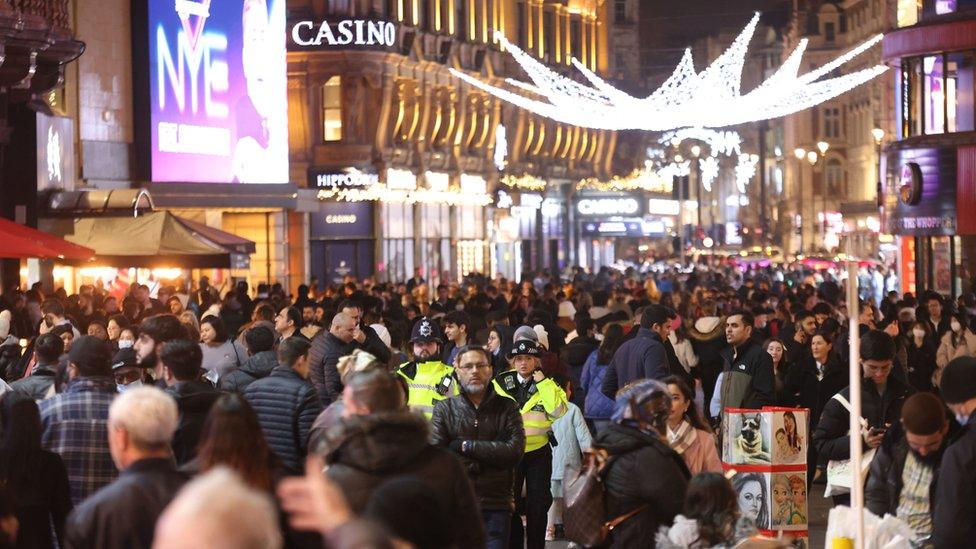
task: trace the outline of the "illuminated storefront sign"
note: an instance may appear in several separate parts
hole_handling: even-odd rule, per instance
[[[319,211],[310,214],[310,239],[359,238],[372,238],[374,233],[373,220],[373,204],[369,202],[322,202],[319,206]]]
[[[343,20],[335,22],[324,21],[318,22],[305,20],[297,22],[291,27],[290,35],[293,44],[301,47],[324,46],[394,46],[397,34],[395,25],[391,22],[381,21],[353,20]]]
[[[674,200],[650,198],[647,202],[647,213],[654,215],[664,215],[677,216],[680,212],[680,205],[678,201]]]
[[[148,75],[151,177],[154,182],[245,183],[285,183],[289,182],[285,16],[285,0],[245,0],[241,2],[214,2],[206,0],[149,0],[147,8],[148,22]]]
[[[640,215],[640,202],[637,198],[629,197],[609,197],[605,198],[584,198],[579,200],[577,204],[577,211],[582,215],[590,216],[603,215],[607,216],[622,215]]]
[[[379,176],[376,174],[365,173],[358,171],[352,171],[348,172],[309,173],[309,186],[320,188],[347,187],[368,187],[379,183]]]

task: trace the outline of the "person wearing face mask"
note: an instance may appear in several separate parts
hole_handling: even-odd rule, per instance
[[[865,490],[865,507],[878,516],[893,515],[905,522],[915,532],[917,541],[925,541],[932,533],[932,518],[935,507],[935,492],[940,480],[940,466],[945,450],[959,437],[961,429],[957,423],[948,421],[944,403],[932,393],[918,393],[907,399],[902,409],[900,421],[894,424],[886,434],[872,462]]]
[[[964,357],[950,361],[943,373],[941,393],[944,400],[957,419],[965,428],[958,440],[946,449],[942,458],[939,481],[936,487],[932,542],[935,547],[971,547],[976,535],[976,465],[973,460],[976,455],[976,358]]]
[[[121,393],[127,390],[144,385],[148,377],[148,371],[139,365],[135,350],[130,347],[121,349],[114,355],[112,362],[112,373],[115,380],[118,392]]]
[[[964,314],[958,313],[951,317],[949,324],[950,330],[942,336],[936,355],[936,369],[931,380],[935,386],[939,386],[943,370],[950,361],[956,358],[967,356],[972,357],[976,356],[976,335],[968,327]]]
[[[910,385],[918,391],[933,391],[932,377],[936,369],[936,347],[929,335],[927,323],[918,321],[911,323],[906,333],[906,363],[907,379]]]
[[[886,332],[874,330],[865,334],[860,343],[860,362],[863,372],[861,388],[862,417],[868,422],[868,428],[862,434],[864,450],[880,447],[886,429],[899,420],[903,403],[914,390],[891,374],[896,344]],[[812,436],[812,443],[817,453],[820,464],[825,464],[830,460],[850,460],[850,414],[838,396],[851,401],[849,385],[827,401]],[[835,505],[849,505],[850,494],[833,495]]]

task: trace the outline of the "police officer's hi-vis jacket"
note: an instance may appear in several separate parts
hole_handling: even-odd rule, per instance
[[[546,378],[539,382],[531,378],[526,384],[520,383],[517,372],[513,370],[498,375],[492,382],[497,394],[514,400],[519,407],[523,421],[526,438],[525,453],[532,452],[548,445],[553,422],[568,411],[568,401],[564,390],[552,379]]]
[[[453,368],[437,360],[425,362],[409,362],[402,365],[396,372],[407,381],[408,389],[408,404],[411,410],[422,412],[429,421],[432,416],[434,405],[441,400],[452,397],[458,394],[458,390]]]

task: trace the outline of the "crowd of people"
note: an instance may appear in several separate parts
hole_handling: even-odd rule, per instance
[[[119,295],[91,284],[74,293],[14,290],[0,297],[0,547],[545,547],[545,541],[565,538],[568,494],[593,454],[610,457],[602,474],[609,547],[726,547],[757,535],[772,513],[790,522],[813,484],[827,481],[829,464],[849,459],[850,436],[860,436],[870,464],[865,493],[868,510],[898,516],[915,532],[918,546],[965,547],[976,537],[976,298],[968,293],[953,302],[934,292],[901,294],[871,285],[856,303],[846,303],[843,282],[829,273],[773,268],[744,272],[724,266],[645,273],[611,270],[532,273],[519,282],[473,274],[454,284],[430,287],[419,273],[401,284],[348,279],[341,284],[300,286],[292,296],[279,285],[260,285],[253,294],[243,281],[223,295],[206,280],[134,284]],[[809,424],[800,429],[793,413],[775,436],[787,451],[807,447],[808,477],[781,480],[769,501],[760,475],[727,474],[719,455],[724,409],[807,408]],[[849,315],[859,323],[863,434],[849,434]],[[834,491],[835,503],[849,503],[849,494]],[[800,431],[810,434],[810,444],[799,444]]]

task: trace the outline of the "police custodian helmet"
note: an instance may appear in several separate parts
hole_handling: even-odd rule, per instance
[[[435,342],[439,344],[444,344],[439,325],[434,321],[427,317],[423,317],[414,324],[411,335],[410,343],[422,343]]]

